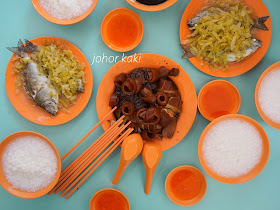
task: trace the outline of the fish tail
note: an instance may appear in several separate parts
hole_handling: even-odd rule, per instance
[[[26,53],[30,53],[34,52],[38,50],[38,47],[36,45],[29,41],[25,39],[25,46],[23,43],[21,39],[19,39],[18,44],[18,46],[16,47],[7,47],[8,50],[12,52],[21,57],[22,56],[22,52]]]
[[[181,48],[182,47],[184,51],[184,56],[183,54],[182,59],[185,59],[194,57],[194,55],[192,54],[190,49],[189,46],[181,44]]]
[[[265,17],[261,17],[254,20],[254,22],[253,27],[266,31],[268,31],[269,30],[265,24],[265,23],[269,17],[270,16],[263,16]]]

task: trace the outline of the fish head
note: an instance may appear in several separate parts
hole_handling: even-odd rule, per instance
[[[57,103],[53,100],[46,100],[42,105],[43,108],[45,108],[45,110],[54,116],[55,116],[58,111],[58,107]]]

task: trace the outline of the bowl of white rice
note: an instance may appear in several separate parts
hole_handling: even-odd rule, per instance
[[[32,199],[40,197],[48,193],[56,184],[59,178],[61,171],[61,163],[59,154],[52,142],[41,134],[29,131],[24,131],[15,133],[5,138],[0,144],[0,184],[6,191],[15,196],[26,199]]]
[[[226,115],[218,118],[210,123],[205,129],[201,135],[198,146],[198,154],[201,165],[209,176],[220,182],[228,184],[240,184],[253,179],[263,170],[268,160],[270,151],[269,141],[265,131],[258,122],[251,118],[243,115],[235,114],[230,115]]]
[[[91,13],[95,8],[98,2],[98,0],[31,0],[32,3],[37,12],[43,17],[47,20],[53,23],[63,25],[69,25],[77,23],[83,20],[91,14]]]
[[[266,70],[263,72],[258,81],[255,90],[255,101],[256,107],[260,115],[265,122],[274,128],[280,130],[280,93],[279,95],[280,89],[280,62],[277,62],[271,66]]]

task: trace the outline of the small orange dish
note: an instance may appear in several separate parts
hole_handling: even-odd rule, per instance
[[[241,103],[241,98],[238,89],[231,83],[227,81],[223,80],[213,80],[205,85],[200,91],[200,92],[198,96],[198,107],[200,112],[207,120],[212,121],[217,118],[224,115],[231,114],[236,114],[238,111],[240,107]]]
[[[40,197],[47,194],[56,184],[57,183],[60,176],[61,170],[61,161],[60,156],[56,148],[52,142],[49,139],[42,135],[38,133],[30,131],[21,131],[23,132],[19,132],[12,134],[4,139],[0,144],[0,184],[6,191],[15,196],[20,198],[27,199],[32,199]],[[12,186],[7,180],[3,171],[2,166],[2,157],[3,153],[8,145],[12,142],[20,137],[26,137],[24,136],[29,136],[38,137],[48,143],[55,153],[57,160],[57,171],[56,175],[54,179],[49,186],[39,191],[35,192],[28,192],[22,191],[18,189],[13,188]]]
[[[280,130],[280,124],[277,123],[273,121],[265,115],[265,114],[262,110],[259,101],[259,92],[260,86],[263,80],[269,73],[278,68],[280,68],[280,62],[277,62],[269,67],[268,69],[263,72],[258,81],[255,90],[255,101],[256,107],[261,117],[267,124],[276,129]]]
[[[161,11],[162,10],[166,9],[170,7],[178,1],[176,0],[168,0],[160,4],[154,5],[146,5],[139,2],[135,0],[126,0],[128,4],[129,3],[132,6],[140,10],[151,12]]]
[[[119,210],[130,210],[130,205],[128,200],[126,196],[121,192],[115,189],[109,188],[108,189],[104,189],[97,192],[92,198],[89,205],[89,210],[112,210],[110,209]]]
[[[218,118],[212,122],[205,128],[200,137],[198,145],[198,156],[201,164],[203,168],[209,176],[220,182],[228,184],[239,184],[247,182],[251,180],[257,176],[264,168],[269,158],[270,150],[270,146],[268,137],[265,131],[261,125],[258,122],[251,118],[247,116],[238,114],[233,114],[229,115],[226,115]],[[262,153],[260,159],[258,163],[252,170],[245,174],[237,177],[224,177],[219,175],[212,170],[208,165],[204,157],[203,152],[203,144],[205,137],[211,128],[215,125],[223,121],[227,120],[229,119],[233,119],[242,120],[250,124],[255,127],[257,131],[258,131],[262,141]]]
[[[83,20],[91,14],[91,13],[95,8],[98,2],[98,0],[93,0],[93,2],[91,6],[90,7],[87,12],[86,12],[82,15],[76,18],[68,20],[64,19],[59,19],[51,15],[41,6],[40,1],[41,0],[31,0],[32,3],[35,9],[42,17],[51,22],[56,24],[63,25],[69,25],[77,23]]]
[[[198,169],[192,166],[180,166],[172,170],[168,175],[165,182],[165,190],[170,200],[176,204],[182,206],[191,206],[196,204],[200,202],[203,198],[206,193],[207,189],[207,184],[206,179],[202,172]]]
[[[131,50],[135,48],[141,41],[143,36],[144,30],[143,24],[141,19],[136,13],[131,10],[124,8],[119,8],[109,12],[104,18],[101,24],[101,35],[104,42],[108,47],[115,51],[120,52],[126,52]]]

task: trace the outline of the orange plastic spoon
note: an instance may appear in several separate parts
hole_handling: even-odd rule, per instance
[[[123,142],[121,148],[121,157],[119,165],[114,177],[112,181],[113,184],[117,184],[120,178],[125,170],[128,166],[141,152],[143,148],[143,140],[140,134],[132,134],[126,138]]]
[[[145,193],[148,194],[150,193],[150,190],[154,173],[156,168],[160,161],[162,156],[162,149],[160,143],[157,141],[155,141],[145,142],[144,147],[142,153],[142,157],[145,168],[146,180],[145,181]]]

